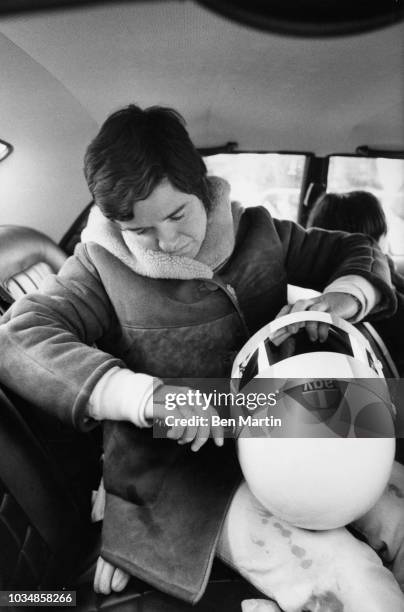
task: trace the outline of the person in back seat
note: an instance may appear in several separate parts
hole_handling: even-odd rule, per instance
[[[314,227],[330,230],[337,230],[365,234],[373,238],[384,252],[387,253],[387,233],[388,229],[385,214],[378,198],[368,191],[352,191],[344,193],[326,193],[318,199],[308,217],[307,228]],[[404,277],[396,271],[393,260],[387,256],[392,282],[396,292],[398,306],[396,313],[392,316],[372,323],[386,344],[395,362],[400,376],[404,378],[404,342],[400,330],[404,329]]]
[[[208,177],[204,162],[191,141],[182,117],[170,108],[129,106],[109,116],[85,154],[85,174],[95,205],[81,243],[56,276],[46,281],[40,292],[23,298],[4,316],[0,330],[3,358],[0,364],[0,377],[5,383],[63,421],[84,429],[104,422],[104,479],[107,492],[101,554],[95,576],[95,589],[103,594],[124,589],[130,572],[169,594],[195,604],[205,591],[215,553],[286,611],[330,609],[350,612],[398,612],[404,610],[404,597],[393,574],[387,570],[374,550],[343,529],[317,533],[296,528],[266,513],[242,482],[233,440],[223,440],[222,426],[210,427],[216,408],[196,406],[187,378],[230,378],[233,359],[248,337],[285,310],[288,282],[322,291],[318,297],[299,301],[287,310],[324,310],[355,322],[370,314],[389,314],[396,307],[387,264],[377,245],[367,237],[314,229],[308,232],[293,222],[275,219],[262,207],[244,209],[230,201],[228,184],[220,178]],[[367,515],[359,526],[365,538],[370,524],[371,544],[379,550],[383,547],[397,579],[404,585],[404,470],[397,464],[394,483],[383,497],[383,505]],[[171,404],[170,415],[186,421],[161,432],[158,425],[167,415],[168,400]],[[324,326],[311,325],[308,334],[312,339],[327,335]],[[239,516],[235,530],[240,537],[234,542],[225,526]],[[260,529],[269,554],[254,537],[254,529]],[[190,423],[193,416],[206,417],[207,425]],[[301,551],[308,555],[302,563]]]

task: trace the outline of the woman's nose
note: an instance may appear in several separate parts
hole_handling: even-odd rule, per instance
[[[160,241],[159,240],[158,246],[159,244],[159,250],[160,250],[167,253],[171,253],[175,251],[176,249],[175,244],[172,242],[168,242],[164,240]]]
[[[175,251],[177,244],[177,236],[175,230],[171,229],[166,229],[163,231],[159,232],[158,237],[158,244],[160,250],[168,253]]]

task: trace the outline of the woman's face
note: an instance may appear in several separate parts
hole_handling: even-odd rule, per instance
[[[131,232],[131,240],[135,240],[141,247],[174,255],[194,258],[200,249],[206,233],[207,215],[201,200],[195,195],[184,193],[174,188],[168,180],[164,179],[146,199],[138,201],[133,205],[134,218],[129,221],[117,221],[122,232]]]

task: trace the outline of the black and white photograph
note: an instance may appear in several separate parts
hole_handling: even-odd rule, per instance
[[[363,0],[0,0],[0,610],[64,608],[95,612],[404,612],[404,2],[395,0],[371,3]]]

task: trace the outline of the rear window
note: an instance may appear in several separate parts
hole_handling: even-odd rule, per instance
[[[389,252],[393,255],[404,255],[404,160],[396,159],[340,156],[330,156],[327,186],[327,192],[342,192],[356,190],[366,190],[372,192],[381,202],[385,212],[388,226],[388,236]]]
[[[220,154],[203,157],[209,173],[224,178],[231,184],[231,199],[239,201],[246,207],[261,205],[267,208],[274,217],[297,221],[299,204],[307,155],[269,153],[233,153],[229,154]]]

